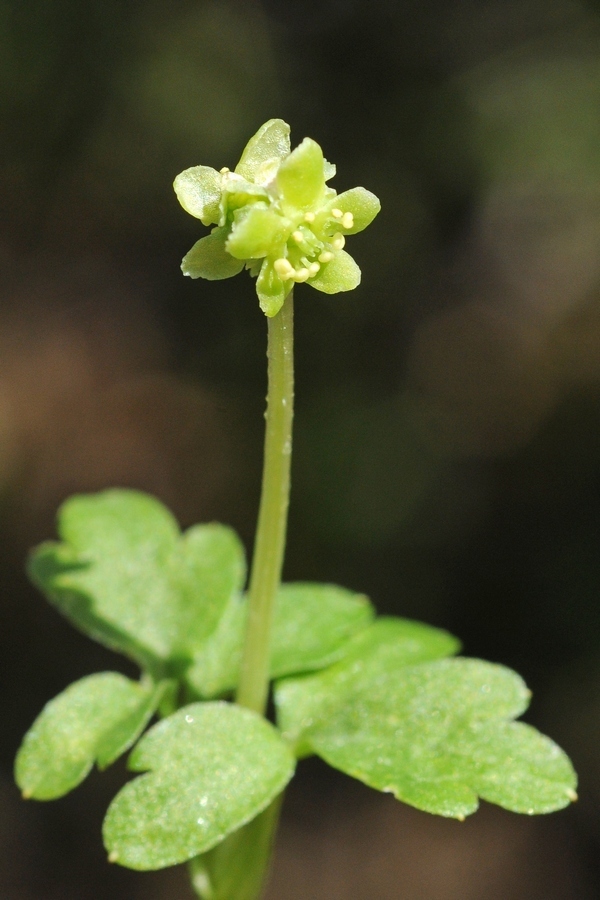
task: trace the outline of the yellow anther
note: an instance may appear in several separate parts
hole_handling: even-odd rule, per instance
[[[297,230],[292,233],[292,237],[295,242],[299,244],[304,242],[304,237],[301,231]]]
[[[343,211],[338,208],[333,208],[331,212],[332,216],[337,219],[341,219],[343,216]]]
[[[294,269],[287,259],[283,258],[278,258],[273,264],[274,269],[279,278],[284,281],[294,277],[295,273]]]
[[[318,273],[320,269],[320,266],[318,262],[312,262],[308,268],[310,277],[312,277]]]
[[[226,166],[220,169],[220,174],[222,174],[224,175],[230,172],[230,169]]]
[[[318,258],[321,263],[326,263],[330,262],[333,258],[333,253],[329,251],[323,251],[319,256]]]
[[[304,221],[308,223],[313,223],[315,220],[315,214],[312,212],[306,212],[304,216]]]
[[[345,237],[340,233],[336,233],[333,237],[331,244],[335,250],[341,250],[345,245]]]
[[[354,218],[352,212],[346,212],[343,216],[341,222],[342,226],[347,229],[353,228],[354,224]]]
[[[310,273],[308,268],[303,267],[295,271],[294,280],[299,283],[304,282],[309,278]]]

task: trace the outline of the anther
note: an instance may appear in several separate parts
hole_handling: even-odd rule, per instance
[[[312,262],[308,268],[310,277],[312,277],[318,273],[320,269],[320,266],[318,262]]]
[[[341,250],[345,245],[345,237],[340,233],[336,233],[333,237],[331,244],[335,250]]]
[[[224,175],[230,172],[230,169],[226,166],[220,169],[220,174],[222,174]]]
[[[333,258],[333,253],[329,251],[323,251],[319,256],[318,258],[321,263],[326,263],[330,262]]]
[[[354,218],[352,212],[346,212],[343,216],[341,222],[342,226],[347,229],[353,228],[354,224]]]
[[[294,277],[295,273],[294,269],[287,259],[283,258],[278,258],[273,264],[274,269],[281,280],[287,280]]]
[[[304,237],[301,231],[297,230],[292,233],[292,237],[295,242],[299,244],[303,243],[304,239]]]
[[[304,282],[309,278],[310,273],[308,268],[303,267],[295,271],[294,280],[299,283]]]
[[[304,221],[308,223],[313,223],[315,220],[315,215],[314,213],[309,211],[305,213],[304,217]]]
[[[337,219],[341,219],[344,215],[342,211],[338,208],[334,208],[331,212],[332,216]]]

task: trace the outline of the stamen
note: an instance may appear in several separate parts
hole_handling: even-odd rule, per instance
[[[224,175],[230,172],[230,169],[226,166],[220,169],[220,174],[222,174]]]
[[[294,280],[299,283],[304,282],[308,279],[310,274],[308,268],[303,267],[295,271]]]
[[[315,220],[315,215],[314,213],[309,211],[305,213],[304,217],[304,221],[308,223],[313,223]]]
[[[323,251],[319,256],[318,258],[321,263],[326,263],[330,262],[333,258],[333,253],[329,251]]]
[[[318,262],[313,262],[309,267],[309,273],[310,277],[312,277],[318,273],[320,269],[320,266]]]
[[[331,214],[334,218],[339,219],[343,218],[343,212],[339,208],[336,208],[332,209]]]
[[[334,250],[341,250],[345,245],[345,237],[340,233],[336,233],[333,237],[331,243]]]
[[[301,231],[297,230],[292,233],[292,237],[295,242],[299,244],[303,243],[304,241],[304,237]]]
[[[342,218],[341,223],[344,228],[349,229],[354,227],[354,218],[352,212],[345,212]]]
[[[295,276],[295,270],[288,260],[284,258],[278,258],[273,264],[274,270],[282,281],[288,280]]]

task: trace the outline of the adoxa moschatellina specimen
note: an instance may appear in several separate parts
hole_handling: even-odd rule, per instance
[[[326,184],[335,174],[335,166],[326,161],[320,146],[308,137],[291,152],[289,126],[282,119],[271,119],[263,125],[249,141],[234,171],[197,166],[185,170],[175,179],[174,188],[184,209],[207,225],[215,225],[210,234],[200,239],[183,259],[181,270],[192,278],[223,279],[236,275],[245,267],[257,280],[257,292],[262,310],[269,317],[275,316],[295,283],[305,282],[320,291],[331,294],[354,289],[360,282],[360,269],[345,249],[346,237],[361,231],[369,225],[380,209],[379,199],[365,188],[357,187],[339,194]]]

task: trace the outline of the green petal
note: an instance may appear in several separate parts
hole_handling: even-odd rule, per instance
[[[214,169],[206,166],[197,166],[188,169],[178,175],[175,180],[173,185],[178,199],[183,208],[189,213],[199,219],[206,225],[215,224],[219,219],[219,206],[222,189],[222,175]]]
[[[324,178],[326,182],[336,175],[336,168],[335,164],[333,164],[324,159]]]
[[[226,244],[226,251],[239,260],[258,259],[277,252],[277,247],[284,243],[290,229],[290,223],[274,210],[255,205],[240,211],[235,217],[233,226]]]
[[[352,290],[357,287],[361,279],[361,273],[360,269],[352,257],[345,250],[334,251],[334,258],[329,262],[323,265],[317,275],[308,280],[308,284],[320,291],[330,294]]]
[[[229,228],[223,227],[214,229],[209,235],[197,241],[181,262],[181,267],[184,274],[193,278],[201,277],[210,280],[219,280],[231,277],[239,273],[243,267],[243,263],[239,260],[232,257],[226,250],[226,244]]]
[[[380,210],[381,206],[379,199],[374,194],[362,187],[356,187],[339,195],[330,203],[330,207],[340,209],[343,213],[350,212],[354,219],[354,227],[342,229],[344,234],[355,234],[365,229],[373,220]]]
[[[323,195],[325,190],[324,158],[320,147],[313,139],[305,138],[299,146],[281,163],[277,176],[277,183],[284,202],[297,209],[308,209],[316,205]]]
[[[259,169],[272,160],[281,160],[290,154],[290,126],[281,119],[271,119],[262,125],[246,146],[236,167],[235,172],[250,180],[255,180]]]
[[[269,259],[265,259],[261,268],[257,281],[257,293],[262,311],[269,317],[275,316],[280,310],[287,295],[293,285],[292,281],[284,283],[278,276],[273,267],[273,261]]]

